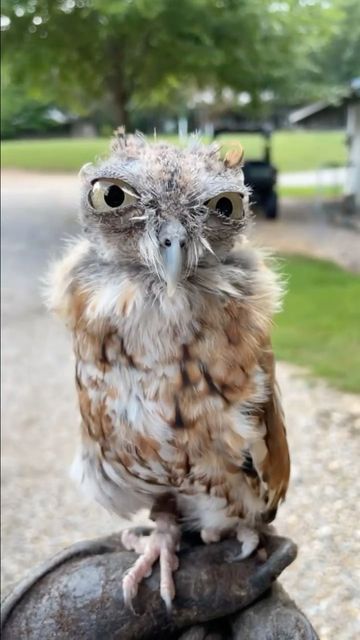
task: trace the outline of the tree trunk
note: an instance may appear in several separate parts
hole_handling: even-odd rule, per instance
[[[112,99],[114,124],[116,128],[122,126],[128,130],[130,124],[129,117],[128,105],[131,94],[131,89],[123,71],[126,67],[126,63],[125,56],[126,50],[125,46],[120,44],[118,39],[115,40],[111,39],[106,46],[106,55],[111,64],[107,80],[107,86]]]
[[[130,124],[129,119],[129,114],[127,105],[128,101],[128,95],[122,84],[122,80],[116,79],[112,84],[111,91],[112,89],[113,106],[115,125],[115,127],[124,126],[128,130]]]

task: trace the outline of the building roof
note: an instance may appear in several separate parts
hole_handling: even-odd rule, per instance
[[[319,112],[320,112],[329,107],[330,103],[324,101],[320,101],[315,103],[310,104],[303,107],[290,113],[289,120],[291,124],[296,124]]]
[[[350,102],[360,100],[360,77],[359,77],[352,80],[348,89],[338,100],[319,101],[305,106],[290,113],[289,120],[291,124],[297,124],[304,121],[308,118],[329,108],[334,107],[334,108],[341,107]]]

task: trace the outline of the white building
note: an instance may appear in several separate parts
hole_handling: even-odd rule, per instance
[[[346,140],[348,148],[348,155],[345,179],[344,191],[346,211],[360,214],[360,77],[353,80],[348,91],[337,102],[319,102],[306,106],[291,113],[289,117],[290,124],[308,129],[323,129],[344,128],[346,132]]]

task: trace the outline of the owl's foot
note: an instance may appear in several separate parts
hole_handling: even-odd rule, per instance
[[[237,540],[242,543],[241,552],[236,556],[235,560],[241,560],[249,557],[258,546],[259,544],[259,537],[258,532],[241,522],[237,527],[236,534]]]
[[[237,525],[236,534],[237,539],[242,545],[240,553],[237,554],[228,558],[230,562],[244,559],[250,556],[259,544],[259,537],[258,533],[243,522],[241,522]],[[200,533],[202,540],[205,544],[208,544],[220,541],[223,536],[224,532],[217,528],[203,528]]]
[[[221,530],[217,528],[203,528],[200,533],[200,534],[202,541],[206,544],[214,543],[215,542],[219,542],[221,538]]]
[[[135,563],[124,576],[122,584],[125,604],[131,607],[133,599],[137,593],[139,585],[143,579],[151,575],[153,566],[158,559],[160,560],[160,594],[166,605],[167,609],[171,609],[171,603],[175,595],[175,587],[172,574],[177,570],[179,563],[176,553],[179,547],[180,535],[180,530],[172,517],[163,515],[156,520],[156,529],[149,535],[138,536],[132,530],[125,530],[122,535],[122,542],[126,549],[135,551],[139,556]]]

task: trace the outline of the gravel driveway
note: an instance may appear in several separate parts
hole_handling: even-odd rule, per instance
[[[3,564],[3,589],[22,576],[34,565],[59,549],[82,538],[92,537],[116,530],[122,525],[96,505],[85,503],[67,476],[77,437],[77,416],[69,338],[59,324],[47,315],[42,306],[39,294],[39,277],[43,274],[49,257],[58,251],[61,237],[76,232],[77,179],[66,176],[33,176],[12,172],[5,175],[3,181],[3,270],[3,347],[2,351],[3,377],[3,516],[2,520]],[[293,538],[299,545],[299,558],[283,577],[283,584],[309,616],[323,640],[348,640],[360,636],[356,588],[360,584],[359,487],[358,483],[360,412],[360,398],[336,392],[320,382],[312,382],[302,371],[280,362],[278,372],[284,399],[293,465],[291,490],[277,520],[278,531]],[[275,225],[259,223],[258,239],[263,240],[271,237]]]
[[[360,273],[360,234],[358,228],[330,224],[327,210],[331,207],[325,203],[321,204],[314,201],[288,199],[281,204],[280,218],[275,221],[269,221],[257,218],[253,233],[255,240],[263,246],[267,246],[279,252],[288,252],[297,253],[333,261],[353,272]],[[334,215],[333,205],[330,212]]]

